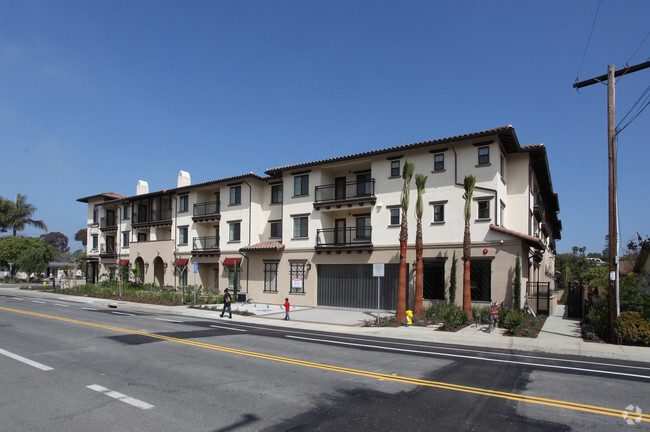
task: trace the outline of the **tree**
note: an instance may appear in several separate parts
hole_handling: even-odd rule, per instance
[[[407,278],[406,263],[406,258],[408,235],[407,217],[410,193],[410,181],[413,175],[414,169],[414,163],[405,162],[402,175],[404,182],[401,196],[402,218],[399,238],[400,244],[400,255],[399,274],[396,319],[399,323],[406,320],[406,282]]]
[[[32,219],[33,214],[37,211],[36,207],[26,202],[27,196],[18,193],[15,203],[4,199],[3,198],[0,207],[0,225],[4,231],[12,229],[14,238],[17,234],[17,231],[23,231],[26,225],[30,225],[39,229],[48,230],[44,221]]]
[[[42,240],[49,244],[63,254],[68,253],[70,249],[68,246],[68,237],[62,233],[58,232],[52,232],[39,236]]]
[[[39,275],[43,273],[48,264],[51,257],[47,249],[41,248],[32,248],[24,251],[17,259],[16,263],[20,270],[28,274],[31,279],[31,274]]]
[[[469,318],[472,319],[471,298],[471,277],[470,272],[471,242],[470,230],[471,208],[473,194],[476,182],[476,177],[469,175],[464,178],[464,191],[463,198],[465,201],[465,208],[464,215],[465,221],[463,243],[463,258],[464,264],[463,287],[463,310],[469,314]]]
[[[513,307],[518,310],[521,306],[521,258],[519,254],[517,254],[515,269],[514,291],[513,296]]]
[[[81,242],[84,247],[87,246],[87,228],[83,228],[85,229],[81,229],[74,235],[74,240],[77,241]]]
[[[452,261],[451,271],[450,278],[450,304],[455,304],[457,285],[457,260],[456,255],[454,250]]]
[[[25,251],[33,249],[43,249],[47,251],[50,260],[55,254],[50,245],[38,238],[14,237],[2,237],[0,240],[0,265],[7,266],[9,262],[17,263],[17,261],[21,254]],[[14,273],[18,270],[18,266],[13,265]]]
[[[418,173],[415,179],[418,195],[416,205],[416,245],[416,283],[414,309],[414,315],[420,317],[424,315],[423,304],[423,264],[422,260],[423,250],[422,229],[423,203],[423,195],[425,188],[426,181],[428,177],[422,174]]]

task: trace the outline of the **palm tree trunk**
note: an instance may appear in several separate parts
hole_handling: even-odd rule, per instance
[[[470,320],[473,318],[471,306],[471,280],[470,267],[471,243],[469,221],[466,221],[465,226],[463,246],[464,276],[463,274],[463,310],[468,312]]]
[[[422,259],[423,253],[422,230],[421,221],[418,218],[416,230],[416,284],[415,288],[414,315],[420,317],[424,316],[423,305],[423,264]]]
[[[400,261],[397,299],[396,314],[396,319],[398,323],[406,321],[406,290],[407,288],[406,283],[407,275],[406,264],[407,242],[407,222],[405,214],[402,212],[402,218],[400,234]]]

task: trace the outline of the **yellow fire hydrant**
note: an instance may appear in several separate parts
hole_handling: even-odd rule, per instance
[[[412,323],[413,311],[409,310],[406,311],[407,325],[411,325]]]

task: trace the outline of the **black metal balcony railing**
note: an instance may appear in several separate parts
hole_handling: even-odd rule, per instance
[[[117,222],[115,217],[111,217],[104,217],[100,218],[100,229],[115,228],[117,227]]]
[[[363,227],[331,228],[317,230],[317,247],[357,246],[372,245],[372,227],[365,226]]]
[[[150,223],[162,222],[171,220],[171,213],[170,209],[167,208],[163,209],[158,209],[152,210],[148,212],[134,212],[132,222],[133,224]]]
[[[316,186],[315,191],[315,202],[318,203],[344,201],[355,201],[374,198],[375,192],[375,180],[374,179],[367,181],[351,182],[327,185]]]
[[[110,243],[106,244],[101,244],[100,247],[100,253],[115,253],[116,251],[115,245]]]
[[[204,236],[202,237],[193,237],[193,250],[201,251],[208,250],[214,250],[219,249],[219,236]]]
[[[196,217],[215,215],[220,213],[220,201],[212,201],[210,202],[206,202],[198,203],[194,204],[193,209],[193,216]]]

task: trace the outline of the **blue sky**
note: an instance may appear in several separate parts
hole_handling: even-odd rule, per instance
[[[545,1],[400,1],[0,1],[0,196],[11,198],[22,192],[38,209],[35,218],[45,220],[50,231],[61,231],[70,238],[72,250],[82,246],[71,238],[85,225],[86,209],[76,198],[112,191],[133,196],[139,178],[148,181],[152,191],[175,187],[179,169],[189,171],[194,183],[280,166],[473,132],[513,124],[522,145],[540,143],[546,144],[554,189],[559,195],[563,233],[557,251],[566,252],[573,246],[586,246],[589,252],[601,252],[607,230],[607,165],[606,86],[599,84],[577,91],[571,87],[577,77],[582,80],[607,73],[607,65],[639,64],[650,59],[649,29],[650,2],[646,0],[602,0],[589,48],[579,70],[599,0]],[[623,244],[638,232],[650,235],[648,185],[650,107],[619,135],[618,170],[620,220]],[[617,119],[621,119],[650,83],[650,68],[625,77],[616,84]],[[27,227],[25,236],[44,233]]]

